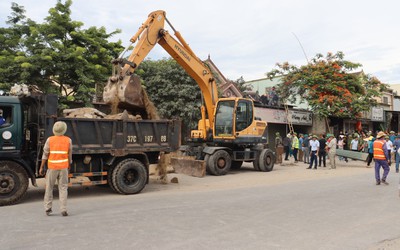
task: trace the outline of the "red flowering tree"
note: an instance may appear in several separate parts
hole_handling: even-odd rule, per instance
[[[361,112],[370,110],[371,107],[377,104],[375,97],[381,96],[381,92],[387,88],[387,85],[382,83],[376,78],[359,71],[358,68],[363,65],[344,60],[344,54],[338,51],[336,54],[328,53],[325,58],[322,54],[318,54],[306,65],[299,67],[290,64],[286,62],[277,64],[277,69],[274,69],[266,74],[269,79],[280,77],[281,82],[277,87],[277,91],[281,99],[294,103],[298,100],[300,103],[307,101],[314,113],[320,117],[325,119],[330,116],[345,118],[360,118]],[[353,73],[358,71],[360,73]]]

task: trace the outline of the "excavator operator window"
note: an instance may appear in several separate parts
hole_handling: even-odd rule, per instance
[[[232,99],[228,101],[222,101],[218,102],[215,119],[215,135],[218,136],[232,136],[233,134],[233,115],[235,103]]]
[[[246,100],[239,100],[237,105],[236,112],[236,131],[241,131],[245,129],[251,125],[253,120],[253,107],[251,102]]]

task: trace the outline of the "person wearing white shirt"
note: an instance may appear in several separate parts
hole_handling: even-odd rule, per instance
[[[317,156],[319,151],[320,145],[319,141],[317,140],[317,136],[313,134],[312,139],[309,143],[310,145],[310,164],[308,168],[306,169],[312,169],[313,163],[315,163],[314,169],[317,169]]]

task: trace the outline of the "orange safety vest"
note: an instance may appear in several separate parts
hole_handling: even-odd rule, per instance
[[[373,158],[379,160],[386,160],[386,158],[385,154],[383,150],[383,146],[385,142],[381,140],[375,140],[373,144]]]
[[[70,138],[66,136],[53,136],[49,137],[49,142],[50,152],[48,160],[48,168],[50,169],[57,170],[64,169],[69,167],[69,156],[70,142]]]

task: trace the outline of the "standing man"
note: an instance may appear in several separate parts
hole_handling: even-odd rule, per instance
[[[285,161],[286,161],[290,160],[288,159],[290,150],[290,145],[291,147],[290,142],[291,144],[290,134],[286,134],[288,135],[283,139],[283,143],[285,154]]]
[[[304,154],[302,145],[303,145],[304,138],[303,134],[299,134],[299,152],[298,159],[300,162],[303,161],[303,156]]]
[[[279,132],[276,132],[275,143],[277,157],[276,158],[276,163],[282,163],[283,146],[282,137],[281,137]]]
[[[309,164],[310,160],[310,155],[309,142],[310,140],[307,134],[306,135],[305,133],[303,142],[302,147],[304,159],[304,163]]]
[[[319,142],[316,135],[314,135],[313,134],[312,139],[309,143],[310,143],[310,147],[311,151],[310,153],[311,155],[310,164],[308,168],[306,169],[311,169],[314,162],[315,162],[315,166],[314,169],[317,169],[317,157],[320,146]]]
[[[68,171],[72,162],[72,142],[70,138],[64,135],[67,129],[66,122],[59,121],[54,124],[53,129],[54,136],[50,136],[46,141],[43,150],[42,160],[39,171],[39,174],[44,175],[44,166],[47,161],[48,169],[46,173],[46,186],[44,200],[44,204],[46,215],[50,215],[52,212],[53,190],[56,180],[58,180],[58,185],[60,204],[60,209],[62,216],[68,216],[67,210],[68,180]]]
[[[325,151],[326,143],[326,136],[325,134],[321,134],[321,138],[319,140],[319,154],[318,152],[319,160],[319,166],[320,168],[322,164],[324,168],[325,166],[326,168],[326,149]]]
[[[300,146],[299,142],[299,138],[298,140],[297,134],[295,131],[293,134],[292,142],[292,146],[294,159],[295,161],[293,162],[297,163],[298,162],[298,158],[297,158],[298,156],[299,144]]]
[[[376,139],[373,144],[373,152],[375,163],[375,173],[376,185],[380,185],[382,183],[386,185],[389,185],[386,181],[387,176],[390,170],[389,163],[390,165],[390,158],[389,153],[386,148],[385,137],[385,133],[381,131],[377,134],[377,135]],[[380,168],[382,167],[384,171],[383,174],[382,179],[380,179]]]
[[[337,144],[337,140],[334,136],[333,134],[328,134],[327,136],[329,139],[329,141],[327,145],[329,159],[330,161],[330,169],[336,169],[336,163],[335,159],[336,153]]]
[[[397,135],[396,137],[393,145],[395,153],[395,158],[396,166],[395,164],[396,172],[397,173],[399,173],[400,156],[399,152],[400,146],[400,135]]]

